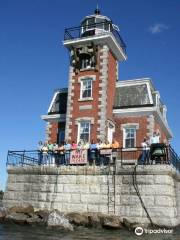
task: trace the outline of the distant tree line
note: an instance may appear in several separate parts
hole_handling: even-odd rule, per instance
[[[4,193],[1,189],[0,191],[0,200],[4,199],[3,198]]]

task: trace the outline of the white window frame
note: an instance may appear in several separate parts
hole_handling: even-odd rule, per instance
[[[134,146],[131,146],[130,149],[132,148],[136,148],[136,139],[137,135],[136,132],[137,130],[135,126],[128,126],[130,127],[125,127],[123,130],[123,148],[126,148],[127,149],[126,145],[126,141],[127,137],[126,139],[126,133],[127,129],[133,129],[134,131]]]
[[[81,129],[81,124],[84,123],[88,123],[89,125],[89,135],[88,142],[90,142],[90,138],[91,128],[91,121],[89,120],[82,120],[78,122],[78,132],[77,139],[77,143],[79,143],[79,141],[83,139],[80,139]]]
[[[90,77],[85,78],[81,79],[80,92],[80,98],[81,100],[85,100],[91,98],[92,98],[92,87],[93,79]],[[91,92],[91,96],[85,97],[83,97],[83,89],[84,91],[83,87],[83,83],[86,81],[89,80],[91,81],[91,89],[90,87]]]

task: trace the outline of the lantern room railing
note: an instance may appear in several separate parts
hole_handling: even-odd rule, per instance
[[[78,27],[66,28],[65,27],[64,37],[64,41],[76,39],[80,38],[84,38],[92,36],[96,36],[103,35],[112,34],[115,38],[125,54],[126,54],[126,45],[115,26],[116,25],[113,25],[111,21],[104,21],[106,22],[102,22],[93,24],[83,25]]]

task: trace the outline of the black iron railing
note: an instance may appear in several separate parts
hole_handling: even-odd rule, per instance
[[[79,38],[84,38],[97,35],[103,35],[112,34],[115,38],[125,54],[126,54],[126,45],[119,33],[114,27],[114,26],[111,21],[105,21],[107,22],[102,22],[93,24],[75,27],[69,28],[65,28],[64,36],[64,40],[71,40]]]
[[[160,148],[154,148],[154,147],[149,150],[145,150],[141,147],[137,147],[133,149],[117,148],[119,149],[110,149],[90,150],[78,150],[58,151],[54,152],[50,151],[46,152],[36,150],[32,151],[8,151],[7,162],[7,166],[36,166],[41,165],[45,166],[49,165],[53,166],[70,165],[92,165],[105,166],[117,164],[126,165],[131,165],[138,164],[136,165],[166,164],[172,164],[180,173],[180,159],[171,146],[167,146],[160,144]]]

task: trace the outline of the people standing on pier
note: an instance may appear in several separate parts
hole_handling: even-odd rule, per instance
[[[156,130],[153,134],[153,135],[150,139],[150,144],[155,144],[160,142],[160,136],[159,132],[156,132]]]
[[[144,164],[144,165],[149,163],[149,157],[150,149],[150,145],[148,139],[147,140],[146,136],[141,144],[142,148],[141,163]]]
[[[77,145],[74,140],[71,145],[71,149],[74,150],[78,149],[77,148]]]
[[[103,147],[103,143],[99,138],[96,145],[97,147],[97,165],[102,165],[103,163],[103,155],[101,154],[101,150]]]
[[[113,163],[115,163],[118,153],[118,149],[120,145],[118,144],[120,143],[115,140],[117,139],[113,139],[111,146],[112,150],[112,159]]]
[[[48,147],[46,141],[43,145],[42,149],[43,163],[45,165],[49,164],[48,163]]]
[[[38,165],[41,165],[42,163],[43,157],[42,153],[43,143],[44,142],[40,141],[38,143]]]
[[[71,145],[68,140],[66,140],[64,145],[65,155],[65,165],[68,165],[70,163],[70,159]]]
[[[104,154],[104,165],[108,165],[110,161],[110,158],[112,153],[111,149],[111,145],[108,140],[106,140],[103,145],[103,149],[107,149],[106,154]]]
[[[85,141],[83,145],[83,149],[88,150],[89,150],[90,146],[89,142],[87,141]]]
[[[90,146],[89,150],[90,148],[90,157],[89,162],[91,166],[94,162],[95,164],[96,158],[96,156],[97,146],[93,139],[92,140]]]
[[[58,156],[59,154],[58,161],[58,166],[60,164],[64,165],[65,163],[65,157],[64,150],[65,152],[64,146],[64,142],[61,142],[58,148]]]
[[[50,164],[55,165],[56,164],[57,166],[58,162],[58,145],[59,144],[55,143],[53,145],[53,154],[52,163]]]
[[[48,159],[50,166],[52,164],[53,166],[54,161],[55,163],[53,152],[54,147],[53,143],[49,141],[47,145],[48,149],[48,155],[49,159]]]

